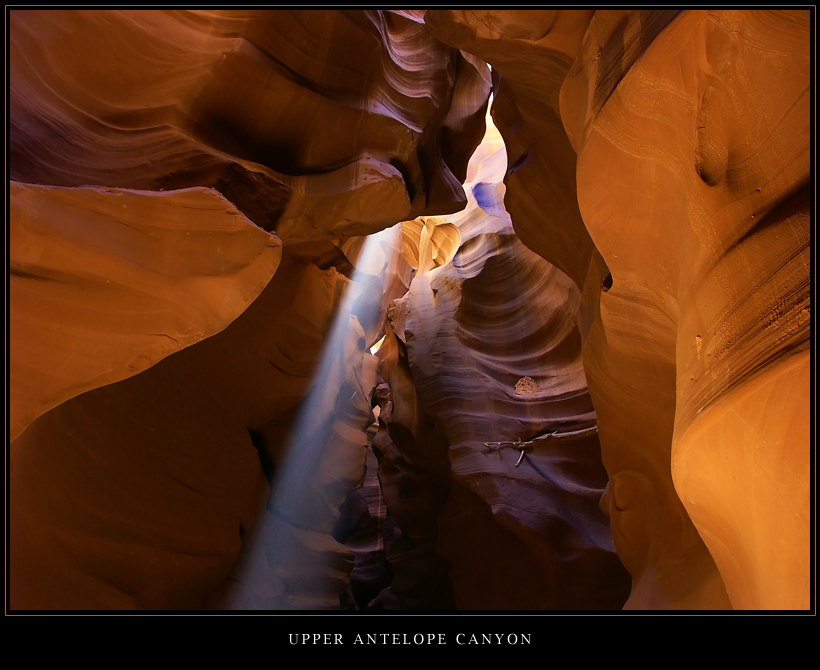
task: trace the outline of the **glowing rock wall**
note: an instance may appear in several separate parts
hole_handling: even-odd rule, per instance
[[[809,546],[809,339],[811,319],[809,285],[809,13],[805,11],[601,11],[591,14],[545,10],[541,12],[428,12],[426,20],[439,38],[488,60],[501,77],[493,113],[511,153],[506,203],[523,241],[567,272],[583,290],[580,325],[584,341],[584,364],[599,422],[603,459],[611,481],[602,506],[609,511],[618,554],[634,579],[628,608],[804,608],[808,606]],[[556,192],[555,179],[569,186],[575,186],[537,210],[532,197]],[[557,137],[557,150],[547,159],[538,153],[544,142]],[[562,138],[555,121],[559,114],[567,134]]]
[[[351,583],[364,606],[387,609],[801,609],[810,606],[810,12],[806,10],[471,10],[330,10],[11,11],[9,24],[10,310],[10,591],[12,608],[333,608],[350,604]],[[322,508],[282,508],[271,485],[286,470],[287,444],[310,397],[321,399],[313,416],[323,436],[304,442],[315,459],[295,480]],[[328,383],[313,379],[346,291],[357,296]],[[372,274],[355,275],[364,236],[400,224]],[[475,158],[490,89],[508,160],[490,142]],[[365,350],[385,333],[377,359]]]

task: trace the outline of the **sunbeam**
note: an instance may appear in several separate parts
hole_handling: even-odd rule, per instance
[[[369,398],[377,379],[377,360],[367,351],[371,344],[364,333],[381,319],[384,276],[399,250],[400,225],[368,236],[355,263],[355,270],[342,296],[315,372],[311,391],[301,406],[281,461],[276,467],[267,504],[254,529],[244,541],[238,567],[234,572],[235,588],[229,592],[225,606],[229,609],[271,609],[271,602],[280,604],[280,609],[338,608],[338,602],[327,602],[328,594],[333,594],[332,582],[338,582],[340,591],[352,561],[348,551],[330,536],[339,515],[339,507],[365,462],[367,444],[364,429],[373,421]],[[298,589],[288,580],[298,574]],[[327,472],[328,463],[339,469],[334,472]]]

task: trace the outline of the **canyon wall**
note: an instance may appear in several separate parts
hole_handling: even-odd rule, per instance
[[[488,60],[501,80],[492,112],[511,154],[506,201],[516,229],[528,245],[569,273],[583,291],[580,326],[584,341],[584,366],[598,418],[603,460],[611,480],[601,506],[609,512],[618,553],[634,580],[627,608],[808,608],[809,599],[809,239],[809,13],[805,11],[599,11],[593,15],[572,11],[433,11],[425,19],[438,38]],[[572,246],[553,242],[553,228],[564,227],[578,241]],[[572,174],[575,187],[554,205],[557,178],[569,182]],[[545,163],[532,155],[548,143],[562,147]]]
[[[10,587],[12,608],[185,608],[215,606],[233,597],[226,586],[251,527],[267,524],[265,500],[286,446],[283,439],[309,390],[362,243],[356,238],[419,215],[457,211],[466,201],[461,184],[474,149],[481,138],[490,83],[486,66],[433,39],[419,20],[381,11],[26,11],[10,14],[11,323],[12,441],[10,448]],[[317,595],[307,588],[292,602],[275,595],[300,581],[298,574],[271,581],[251,606],[324,607],[338,601],[349,571],[349,553],[329,535],[339,506],[363,475],[366,439],[358,424],[371,424],[368,389],[340,419],[333,411],[351,379],[375,374],[375,361],[360,351],[355,328],[372,338],[393,295],[388,286],[372,300],[385,302],[362,323],[350,318],[353,349],[336,356],[345,372],[325,389],[317,422],[346,437],[348,449],[330,452],[314,486],[319,496],[339,497],[322,520],[285,519],[296,546],[291,567],[320,545],[344,559],[335,585]],[[341,479],[336,465],[352,473]]]
[[[390,10],[325,10],[11,11],[9,25],[9,590],[12,609],[393,609],[426,610],[806,609],[810,582],[810,12],[806,10]],[[490,90],[493,118],[504,140],[484,128]]]
[[[578,289],[566,275],[519,242],[503,205],[505,157],[500,135],[492,128],[472,160],[466,184],[468,207],[432,228],[427,264],[422,256],[406,296],[394,302],[389,315],[389,342],[378,352],[389,393],[374,446],[382,454],[379,473],[389,510],[412,546],[435,546],[438,556],[447,561],[455,605],[464,610],[620,609],[628,593],[628,578],[616,556],[605,516],[597,508],[607,480],[601,463],[596,418],[583,372],[577,318],[580,301]],[[435,264],[441,250],[451,248],[453,226],[461,241],[450,262]]]

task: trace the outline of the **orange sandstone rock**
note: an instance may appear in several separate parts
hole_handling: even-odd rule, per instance
[[[486,59],[499,75],[493,113],[510,150],[506,203],[524,242],[567,272],[583,290],[579,324],[584,341],[584,365],[599,422],[603,457],[611,480],[601,507],[610,514],[617,552],[634,578],[628,608],[806,608],[809,572],[808,349],[810,328],[809,259],[809,14],[804,11],[730,11],[600,10],[596,12],[428,11],[426,19],[437,37]],[[550,157],[537,152],[547,137],[554,140]],[[542,193],[545,212],[525,205]],[[560,133],[554,120],[558,109],[566,134]]]
[[[83,392],[137,374],[172,353],[221,331],[257,297],[276,271],[281,257],[281,243],[276,237],[256,227],[219,194],[204,187],[164,193],[86,187],[74,189],[25,185],[12,182],[10,189],[10,436],[13,441],[33,419],[60,403]]]
[[[489,81],[482,65],[432,38],[423,23],[390,12],[355,10],[12,11],[10,25],[10,161],[12,178],[23,182],[69,186],[94,185],[151,190],[206,186],[216,189],[259,226],[276,232],[286,243],[372,233],[407,218],[458,210],[465,204],[461,185],[469,156],[481,137]]]

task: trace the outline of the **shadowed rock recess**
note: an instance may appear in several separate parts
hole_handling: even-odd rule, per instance
[[[410,611],[807,610],[811,607],[811,298],[810,11],[672,10],[13,10],[9,11],[8,371],[8,591],[11,610],[403,610]]]

